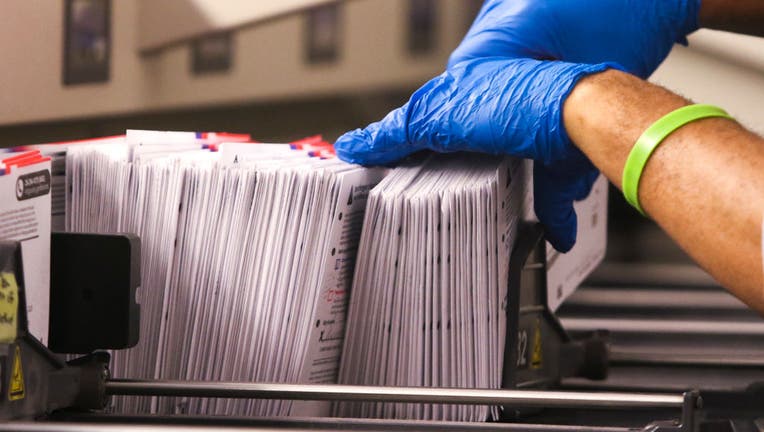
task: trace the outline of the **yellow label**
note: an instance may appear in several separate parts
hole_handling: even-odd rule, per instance
[[[22,368],[21,351],[19,346],[16,346],[9,388],[9,400],[13,401],[23,399],[25,396],[25,392],[23,372]]]
[[[10,272],[0,272],[0,343],[10,343],[14,342],[17,336],[17,320],[19,299],[17,282],[14,274]]]
[[[542,368],[543,358],[542,336],[540,322],[538,319],[536,322],[536,327],[534,337],[534,341],[531,359],[531,367],[534,369],[538,369]]]

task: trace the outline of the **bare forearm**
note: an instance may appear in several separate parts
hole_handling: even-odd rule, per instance
[[[702,0],[700,15],[700,26],[708,28],[743,33],[760,36],[764,36],[764,0]]]
[[[691,123],[672,134],[660,145],[647,164],[640,183],[640,201],[644,209],[687,252],[729,290],[759,312],[764,314],[764,279],[762,269],[762,216],[764,212],[764,141],[735,122],[723,119],[708,119]],[[625,161],[634,143],[649,126],[666,114],[691,102],[668,91],[618,71],[608,71],[583,79],[574,90],[564,105],[564,119],[569,135],[576,144],[609,179],[620,188]]]

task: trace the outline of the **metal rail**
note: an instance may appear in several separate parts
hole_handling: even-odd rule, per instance
[[[711,276],[696,265],[644,263],[605,263],[596,270],[589,278],[587,283],[598,285],[608,285],[614,283],[620,285],[666,287],[690,287],[694,288],[705,287],[719,287],[718,283]]]
[[[474,423],[431,421],[411,421],[368,419],[294,419],[290,418],[272,422],[266,421],[237,424],[191,423],[167,424],[158,419],[156,423],[135,424],[133,418],[126,418],[124,422],[110,423],[75,422],[71,423],[45,422],[16,422],[0,423],[0,431],[25,432],[187,432],[197,431],[202,432],[264,431],[285,432],[325,431],[403,432],[634,432],[634,429],[622,427],[599,427],[498,423]],[[210,422],[216,419],[205,419]],[[654,429],[645,429],[646,432]],[[190,422],[196,419],[190,418]]]
[[[113,380],[106,383],[106,393],[112,395],[147,396],[161,396],[303,400],[316,400],[425,403],[485,405],[498,405],[523,407],[612,409],[617,408],[682,408],[684,400],[682,395],[626,393],[572,392],[548,391],[472,389],[408,387],[381,387],[338,385],[317,385],[227,382],[145,381],[136,380]]]
[[[685,366],[700,367],[731,368],[737,369],[746,368],[764,370],[764,356],[740,354],[735,357],[724,354],[690,354],[678,352],[642,352],[612,348],[609,357],[610,365],[643,366]]]
[[[764,336],[764,322],[731,322],[688,320],[678,320],[662,319],[658,320],[623,318],[568,318],[562,317],[561,321],[564,328],[570,331],[588,331],[600,329],[606,329],[612,332],[637,333],[647,333],[720,336],[754,336],[759,337]]]
[[[730,312],[739,311],[752,315],[754,314],[746,305],[725,291],[698,290],[690,288],[674,289],[652,289],[645,287],[626,288],[622,287],[605,287],[597,286],[578,290],[566,302],[566,306],[576,308],[586,307],[599,309],[610,312],[612,308],[632,310],[638,308],[682,310],[712,309]]]
[[[156,432],[160,431],[167,432],[199,431],[210,432],[230,432],[238,430],[243,431],[250,431],[254,429],[250,428],[232,428],[228,427],[200,426],[182,425],[184,426],[169,425],[144,425],[122,424],[99,424],[79,423],[9,422],[0,425],[0,431],[19,432]],[[284,432],[297,431],[297,429],[273,429],[263,429],[263,431],[269,430],[273,431]]]

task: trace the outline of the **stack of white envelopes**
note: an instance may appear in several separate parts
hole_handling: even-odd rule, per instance
[[[142,241],[141,320],[140,342],[136,348],[113,353],[112,373],[115,378],[302,383],[336,383],[344,331],[347,297],[368,192],[383,176],[383,171],[346,164],[335,159],[313,158],[286,145],[221,144],[219,153],[199,149],[198,143],[172,134],[129,132],[124,142],[70,148],[67,154],[67,228],[78,232],[136,232]],[[115,412],[139,412],[250,415],[328,415],[327,403],[134,397],[115,399]]]
[[[525,164],[509,158],[459,154],[431,156],[424,164],[396,168],[370,194],[359,250],[348,316],[348,325],[339,380],[343,384],[472,388],[500,388],[506,327],[506,304],[509,257],[523,213]],[[386,403],[339,403],[334,412],[339,416],[481,421],[498,415],[496,407]]]

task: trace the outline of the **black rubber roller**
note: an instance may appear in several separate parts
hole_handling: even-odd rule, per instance
[[[580,376],[593,380],[602,380],[606,379],[608,375],[609,357],[609,342],[607,332],[597,332],[591,337],[583,342],[583,360],[580,372]]]

